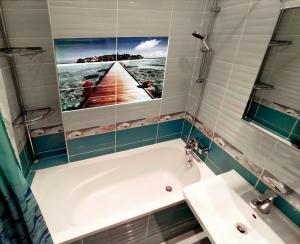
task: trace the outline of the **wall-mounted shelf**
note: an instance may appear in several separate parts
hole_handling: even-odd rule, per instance
[[[9,47],[5,48],[0,48],[0,56],[7,56],[11,57],[16,56],[29,56],[34,55],[45,52],[42,47]]]
[[[47,107],[49,108],[46,108],[35,110],[26,111],[26,121],[22,116],[18,116],[13,122],[13,126],[30,125],[42,120],[49,116],[52,111],[53,111],[51,107]]]
[[[271,47],[286,46],[292,45],[292,41],[282,41],[279,40],[275,41],[271,41],[268,46]]]
[[[263,82],[257,82],[254,84],[254,88],[252,89],[257,90],[270,90],[274,89],[274,86]]]

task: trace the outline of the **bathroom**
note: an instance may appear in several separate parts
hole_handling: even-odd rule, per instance
[[[200,244],[215,243],[220,244],[247,243],[300,244],[300,58],[300,0],[0,0],[0,243],[57,244],[67,243],[78,244]]]

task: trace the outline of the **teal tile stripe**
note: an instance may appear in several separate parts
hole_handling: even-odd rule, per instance
[[[266,106],[262,104],[260,104],[253,102],[251,105],[248,116],[253,120],[262,125],[271,131],[273,131],[286,138],[291,134],[293,127],[294,127],[297,120],[296,118],[287,114]]]
[[[68,140],[67,141],[68,150],[69,156],[86,153],[102,150],[106,148],[111,148],[115,146],[115,134],[114,132],[111,132],[102,134],[98,135],[95,135],[79,138]]]
[[[205,159],[205,164],[217,175],[228,171],[233,169],[249,182],[253,186],[255,186],[258,191],[262,193],[265,192],[268,187],[249,171],[230,155],[219,146],[212,141],[211,143],[209,152],[206,161]],[[277,197],[275,201],[275,205],[293,222],[300,227],[300,212],[292,206],[286,201],[282,197]],[[197,136],[201,142],[207,145],[211,140],[208,138],[196,128],[193,128],[192,136],[194,137]],[[191,127],[191,123],[185,120],[183,129],[182,138],[185,141],[187,137]]]
[[[70,162],[73,162],[90,158],[101,156],[108,154],[114,153],[115,152],[115,148],[108,148],[100,150],[85,153],[74,155],[70,155],[69,158]]]
[[[99,156],[107,154],[131,149],[152,144],[166,141],[180,138],[183,126],[184,119],[180,119],[176,120],[168,121],[161,123],[126,129],[115,132],[111,132],[102,134],[67,140],[67,145],[69,154],[69,158],[71,162]]]
[[[43,169],[56,166],[63,164],[66,164],[68,161],[67,155],[65,154],[61,154],[63,155],[59,155],[51,157],[41,159],[36,163],[33,164],[31,170],[33,171],[41,169]]]
[[[275,206],[279,209],[293,222],[299,227],[300,227],[300,212],[291,205],[281,197],[279,195],[275,200],[274,202]],[[268,188],[268,186],[261,181],[259,181],[256,187],[256,188],[260,193],[264,193]]]
[[[179,120],[175,120],[162,123],[159,124],[158,133],[158,137],[162,137],[173,134],[177,134],[182,132],[182,128],[184,120],[182,119],[177,119]]]
[[[30,148],[29,143],[27,142],[19,155],[20,161],[25,178],[27,178],[31,168],[33,161],[33,159]]]
[[[152,140],[148,140],[134,143],[130,144],[123,145],[119,146],[116,147],[116,151],[118,152],[132,149],[145,146],[153,144],[155,144],[155,139],[150,139]]]
[[[66,152],[66,146],[65,142],[64,133],[53,133],[55,134],[41,135],[43,136],[33,137],[32,140],[33,144],[37,158],[42,158],[54,156],[67,153]]]
[[[122,130],[116,132],[116,143],[117,147],[121,145],[124,145],[133,143],[146,140],[155,139],[156,137],[158,124],[153,124],[155,125],[150,125],[133,128]]]

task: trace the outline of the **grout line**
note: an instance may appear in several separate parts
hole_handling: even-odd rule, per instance
[[[115,78],[115,96],[114,113],[114,141],[115,143],[114,148],[114,152],[117,152],[117,115],[117,98],[118,86],[117,88],[118,82],[118,71]],[[118,26],[119,18],[119,0],[117,0],[116,18],[116,33],[115,31],[116,37],[116,55],[118,52],[118,32],[119,24]],[[117,60],[117,55],[116,58]]]
[[[163,98],[165,88],[165,84],[167,67],[169,62],[169,58],[167,57],[165,65],[164,77],[164,81],[162,93],[162,96],[160,100],[159,112],[158,117],[159,115],[159,119],[157,124],[157,128],[155,140],[155,143],[157,143],[159,131],[160,123],[160,118],[162,114],[162,110]],[[169,25],[168,40],[167,54],[169,54],[170,40],[172,24],[173,20],[174,4],[174,0],[172,0],[171,12]]]
[[[224,94],[223,94],[219,109],[218,108],[218,112],[215,124],[213,130],[212,129],[213,133],[212,138],[210,143],[209,148],[210,149],[212,145],[214,136],[216,132],[217,127],[218,127],[222,109],[223,107],[225,98],[227,93],[228,87],[228,85],[231,79],[235,62],[239,52],[239,50],[245,29],[248,18],[248,14],[250,13],[251,5],[252,7],[251,2],[248,4],[248,8],[245,20],[244,20],[242,28],[241,33],[239,36],[239,39],[236,48],[235,53],[233,57],[233,63],[231,66],[228,76],[225,86]]]
[[[51,39],[53,52],[55,68],[56,80],[57,90],[59,98],[59,106],[61,114],[62,121],[62,125],[64,129],[63,131],[64,135],[65,143],[66,147],[66,151],[67,155],[68,163],[70,163],[69,152],[67,140],[67,137],[65,128],[64,123],[62,106],[61,102],[59,84],[59,80],[57,68],[56,55],[54,43],[54,39],[52,29],[52,20],[50,12],[51,12],[51,8],[49,5],[49,0],[47,0],[47,3],[49,22],[51,34]]]

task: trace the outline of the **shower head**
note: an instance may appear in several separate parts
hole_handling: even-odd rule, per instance
[[[202,40],[206,38],[204,37],[206,36],[202,35],[202,33],[195,31],[191,34],[196,38]]]
[[[191,34],[195,37],[195,38],[200,39],[204,45],[207,51],[211,50],[210,49],[205,39],[207,38],[207,36],[202,34],[202,33],[195,31]]]

